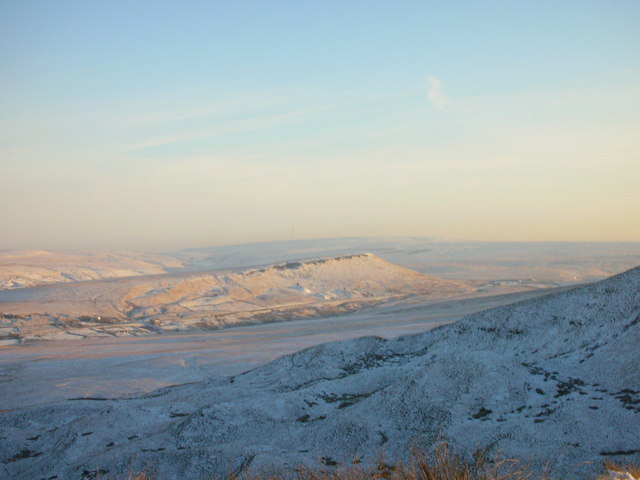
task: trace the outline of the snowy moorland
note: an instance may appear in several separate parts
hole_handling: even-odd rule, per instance
[[[0,290],[6,289],[21,288],[50,284],[111,278],[115,278],[166,273],[170,269],[181,268],[185,265],[179,260],[168,255],[156,255],[120,253],[74,252],[55,252],[44,250],[20,250],[18,251],[0,251]]]
[[[117,475],[152,467],[160,478],[207,478],[215,474],[310,465],[331,468],[334,464],[375,461],[382,451],[391,462],[401,456],[410,442],[427,447],[440,438],[448,439],[462,452],[471,453],[479,448],[528,461],[540,468],[553,461],[553,471],[564,478],[582,478],[599,470],[605,459],[623,463],[640,461],[640,349],[640,267],[598,283],[470,315],[458,322],[420,334],[386,340],[375,336],[319,345],[278,359],[264,366],[230,377],[218,377],[139,395],[71,398],[34,407],[15,408],[3,411],[0,418],[0,477],[9,478],[92,478],[107,473]]]
[[[631,268],[640,261],[640,243],[572,242],[475,242],[449,241],[417,237],[366,237],[269,242],[190,249],[151,255],[139,253],[35,250],[0,251],[0,290],[68,282],[193,271],[245,270],[282,262],[324,257],[347,256],[367,251],[394,263],[430,275],[435,275],[446,279],[515,282],[537,285],[594,281]]]
[[[314,257],[342,256],[367,251],[396,264],[426,274],[448,279],[493,281],[505,283],[514,282],[538,287],[599,280],[633,267],[640,263],[640,242],[493,242],[451,241],[420,237],[367,237],[269,242],[183,250],[170,253],[172,257],[179,259],[187,270],[199,270],[247,267]]]
[[[262,268],[237,272],[231,271],[181,273],[62,284],[0,291],[0,338],[5,344],[35,340],[132,335],[199,329],[217,329],[225,326],[327,316],[343,313],[405,297],[418,295],[425,299],[441,299],[471,294],[477,290],[462,281],[440,279],[397,266],[372,254],[357,254],[345,256],[282,263]]]
[[[188,382],[197,382],[219,376],[236,375],[290,353],[323,343],[369,336],[388,338],[425,331],[457,320],[472,313],[547,294],[551,291],[538,289],[513,294],[438,301],[426,301],[418,296],[396,300],[374,307],[328,317],[304,318],[282,322],[269,322],[205,331],[166,333],[158,335],[92,337],[73,340],[53,340],[7,345],[0,348],[0,410],[40,405],[70,398],[139,395],[161,388]]]
[[[0,252],[0,346],[42,340],[134,336],[173,331],[203,331],[234,325],[333,316],[397,300],[399,296],[421,295],[423,301],[447,300],[456,297],[497,295],[559,287],[598,280],[632,267],[640,262],[640,243],[520,242],[460,242],[408,237],[390,238],[351,238],[287,241],[193,249],[154,255],[126,253],[56,252],[41,250]],[[372,257],[361,256],[362,251],[373,252]],[[331,258],[344,260],[327,262]]]

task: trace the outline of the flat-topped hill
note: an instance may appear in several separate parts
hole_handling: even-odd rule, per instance
[[[253,323],[330,315],[347,312],[399,298],[414,295],[437,299],[472,293],[474,289],[462,281],[444,280],[400,267],[371,254],[358,254],[338,257],[293,261],[241,272],[228,271],[169,274],[69,283],[0,291],[0,309],[4,339],[39,339],[110,335],[145,334],[161,331],[216,328],[243,323]]]

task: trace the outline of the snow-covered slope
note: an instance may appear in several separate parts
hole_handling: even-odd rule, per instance
[[[218,328],[239,323],[255,323],[332,315],[374,305],[399,297],[417,295],[433,299],[450,297],[474,292],[464,282],[438,279],[395,265],[372,254],[360,254],[346,256],[284,263],[237,273],[231,271],[132,277],[123,279],[73,283],[0,291],[0,336],[31,340],[86,336],[141,334],[159,331]]]
[[[456,323],[421,334],[388,340],[372,337],[321,345],[279,359],[267,365],[238,376],[164,389],[147,395],[114,399],[98,398],[74,399],[41,407],[3,412],[0,421],[0,475],[9,478],[90,478],[101,472],[120,473],[150,465],[163,478],[199,478],[272,466],[321,465],[375,460],[382,450],[390,461],[402,454],[410,442],[428,446],[441,437],[447,438],[466,453],[480,448],[531,461],[539,466],[552,462],[553,471],[565,478],[580,478],[599,469],[604,459],[623,463],[640,460],[640,267],[596,284],[472,315]]]
[[[27,287],[57,283],[63,283],[80,281],[166,273],[169,268],[179,268],[183,266],[181,261],[172,257],[155,255],[93,252],[73,253],[54,252],[45,250],[22,250],[18,251],[0,251],[0,290]]]

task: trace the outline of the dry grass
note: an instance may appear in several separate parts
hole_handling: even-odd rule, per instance
[[[640,467],[636,465],[619,465],[612,462],[605,462],[605,470],[610,471],[630,474],[634,478],[640,480]],[[600,477],[603,478],[610,478],[608,477]]]
[[[524,464],[516,460],[507,460],[495,459],[489,461],[481,451],[468,461],[453,452],[448,443],[444,442],[430,456],[419,450],[412,450],[410,462],[388,465],[382,457],[375,466],[368,468],[358,465],[343,466],[332,469],[318,469],[300,468],[293,472],[269,474],[258,474],[244,473],[219,478],[214,480],[375,480],[379,479],[384,480],[549,480],[553,475],[532,473]],[[604,467],[605,471],[628,472],[636,479],[640,480],[640,466],[619,466],[608,462]],[[163,480],[157,476],[148,472],[127,475],[126,480]],[[609,475],[597,477],[599,479],[610,479]]]
[[[480,452],[476,454],[472,460],[465,460],[453,452],[447,443],[442,443],[432,456],[418,450],[412,450],[410,463],[386,464],[383,459],[378,462],[375,467],[368,469],[357,466],[352,466],[333,471],[321,470],[302,470],[296,473],[295,480],[369,480],[373,479],[396,480],[529,480],[533,478],[517,461],[509,460],[501,460],[493,462],[487,462],[485,456]],[[279,478],[273,478],[267,479],[255,477],[247,480],[282,480]]]

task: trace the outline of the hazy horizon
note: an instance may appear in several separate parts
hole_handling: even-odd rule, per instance
[[[297,239],[349,237],[430,237],[476,241],[640,241],[640,28],[640,3],[620,0],[604,3],[593,1],[430,4],[423,2],[307,2],[173,3],[0,2],[0,224],[3,228],[0,249],[69,249],[159,252],[190,248]]]
[[[25,252],[50,252],[54,254],[120,254],[168,256],[169,259],[174,255],[203,252],[209,253],[230,251],[230,259],[240,251],[245,253],[252,252],[258,256],[264,248],[271,253],[272,258],[264,263],[274,263],[290,259],[330,257],[360,253],[372,253],[390,247],[397,253],[403,248],[420,247],[427,245],[476,249],[501,245],[506,249],[503,253],[507,257],[515,253],[526,256],[531,254],[530,250],[541,252],[552,252],[555,256],[568,258],[576,255],[583,249],[593,248],[596,256],[604,254],[599,249],[613,248],[617,255],[624,254],[630,257],[637,257],[640,246],[640,241],[578,241],[564,240],[542,241],[476,240],[419,236],[395,236],[341,237],[333,237],[255,241],[232,243],[179,246],[175,248],[156,249],[132,248],[128,249],[80,247],[76,248],[41,245],[28,248],[0,248],[0,253]],[[273,256],[275,252],[279,252],[279,256]]]

